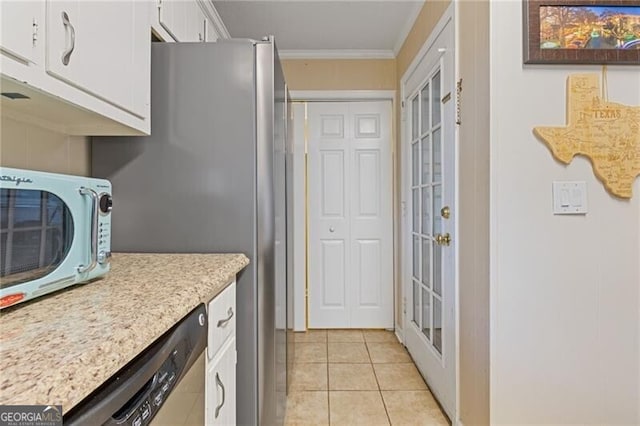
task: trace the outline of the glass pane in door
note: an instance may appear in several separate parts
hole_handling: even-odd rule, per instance
[[[414,236],[413,239],[413,277],[418,280],[420,279],[420,257],[419,259],[420,253],[420,239],[418,236]]]
[[[433,188],[433,234],[436,235],[442,232],[442,219],[441,215],[442,201],[442,185],[434,185]]]
[[[413,281],[413,315],[412,319],[415,324],[420,328],[420,287],[419,282]]]
[[[420,98],[421,96],[421,112],[420,116],[421,120],[421,124],[420,128],[421,130],[421,134],[423,134],[429,130],[430,125],[429,120],[430,102],[429,87],[428,83],[421,91]]]
[[[421,184],[426,184],[429,182],[431,170],[431,157],[430,140],[429,136],[425,136],[421,141],[422,160],[421,179]]]
[[[413,225],[413,229],[416,233],[418,231],[418,227],[420,223],[420,198],[419,189],[412,189],[412,207]]]
[[[430,187],[424,187],[421,189],[422,193],[422,224],[421,231],[422,229],[422,234],[427,235],[431,232],[431,200]]]
[[[419,129],[419,106],[418,95],[417,95],[413,98],[412,103],[412,139],[416,139],[418,137]]]
[[[435,127],[440,123],[441,119],[441,113],[440,109],[441,105],[441,95],[440,91],[441,83],[440,78],[441,74],[439,70],[434,76],[432,80],[432,126]]]
[[[441,154],[442,156],[441,143],[441,128],[437,128],[437,129],[433,131],[433,145],[432,149],[433,155],[433,182],[442,182],[442,161]]]
[[[433,256],[433,289],[434,293],[441,296],[442,294],[442,246],[434,243]]]
[[[430,308],[431,308],[430,299],[431,298],[430,294],[427,290],[423,289],[422,292],[422,316],[423,320],[421,326],[422,333],[425,335],[428,340],[431,340],[431,332],[430,321],[431,317]]]
[[[422,283],[425,287],[430,288],[431,274],[430,268],[431,262],[431,240],[428,238],[422,238],[422,274]]]
[[[433,328],[432,326],[433,334],[432,338],[433,342],[433,345],[438,352],[442,354],[442,304],[441,300],[434,296],[433,301]]]
[[[420,160],[419,153],[419,146],[418,141],[412,144],[412,186],[419,185],[419,175],[420,171],[419,164]]]

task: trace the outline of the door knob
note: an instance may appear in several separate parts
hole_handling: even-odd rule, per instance
[[[333,233],[335,230],[335,228],[331,227],[329,228],[329,232]]]
[[[449,219],[450,217],[450,210],[449,206],[443,206],[440,212],[441,213],[441,217],[445,219]]]
[[[451,242],[451,238],[449,233],[444,233],[446,234],[437,234],[435,237],[435,242],[439,245],[449,246]]]

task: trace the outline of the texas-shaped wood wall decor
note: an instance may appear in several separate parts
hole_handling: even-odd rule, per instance
[[[623,198],[631,198],[634,180],[640,175],[640,106],[630,106],[602,100],[598,74],[576,74],[568,77],[567,92],[567,127],[534,127],[534,133],[548,146],[556,160],[568,165],[575,155],[583,155],[589,158],[597,177],[613,195]]]

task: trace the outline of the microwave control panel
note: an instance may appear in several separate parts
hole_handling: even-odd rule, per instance
[[[111,195],[107,193],[102,193],[99,197],[99,208],[100,212],[98,220],[98,263],[103,264],[109,263],[111,255],[111,212],[113,204],[113,200]]]

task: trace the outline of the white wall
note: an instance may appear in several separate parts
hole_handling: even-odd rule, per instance
[[[567,424],[571,423],[640,424],[640,267],[640,178],[635,181],[632,201],[613,198],[595,177],[590,162],[583,157],[575,158],[568,167],[555,161],[544,144],[534,137],[532,130],[535,125],[565,125],[566,79],[570,73],[601,72],[600,66],[522,66],[522,18],[521,1],[491,2],[491,155],[491,407],[491,421],[495,424]],[[587,182],[589,211],[586,216],[553,216],[552,211],[552,180],[582,180]],[[608,67],[609,99],[626,104],[640,105],[640,67]]]

